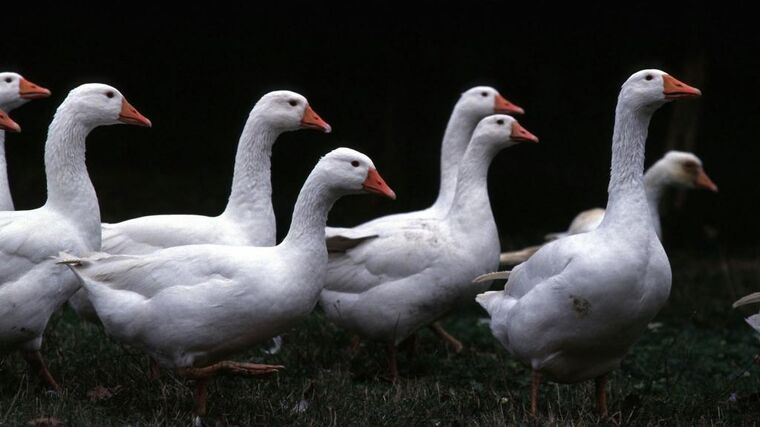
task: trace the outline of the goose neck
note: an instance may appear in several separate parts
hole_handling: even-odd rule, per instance
[[[5,152],[5,131],[0,129],[0,210],[7,211],[14,210],[14,207],[10,191],[9,182],[7,172],[7,168]]]
[[[242,220],[249,220],[254,217],[263,216],[274,224],[274,215],[271,200],[272,189],[271,182],[271,156],[273,144],[282,131],[274,128],[254,111],[250,115],[239,140],[234,167],[232,188],[225,214],[230,215]]]
[[[83,221],[97,222],[98,231],[100,218],[97,196],[87,171],[85,162],[86,138],[92,128],[76,118],[76,114],[66,108],[65,102],[57,112],[49,128],[45,151],[45,168],[47,184],[47,201],[46,206],[62,211]]]
[[[484,221],[493,220],[488,193],[487,181],[490,164],[500,149],[493,144],[482,143],[474,139],[469,145],[462,159],[460,164],[454,197],[448,214],[450,218],[465,220],[469,223],[480,223]]]
[[[459,166],[473,132],[478,122],[477,118],[470,114],[462,107],[457,105],[454,109],[446,128],[443,139],[441,151],[441,158],[440,185],[438,197],[433,205],[434,209],[447,210],[453,201],[456,190]]]
[[[631,107],[624,102],[619,102],[616,111],[615,122],[613,134],[611,171],[608,190],[609,198],[603,224],[618,222],[627,223],[645,216],[648,223],[650,218],[648,203],[643,182],[643,172],[645,149],[645,144],[648,132],[648,126],[654,110],[649,110]]]
[[[307,249],[311,249],[326,253],[326,249],[324,241],[327,216],[329,211],[340,196],[338,192],[326,185],[321,178],[320,170],[314,170],[310,175],[299,193],[294,209],[289,231],[283,241],[283,245],[295,246]]]

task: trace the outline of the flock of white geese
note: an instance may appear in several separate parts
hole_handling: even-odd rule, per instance
[[[396,198],[367,155],[345,147],[326,153],[317,163],[299,192],[287,237],[277,244],[270,171],[272,147],[281,133],[304,128],[330,132],[331,128],[311,107],[306,98],[289,90],[266,93],[251,110],[239,140],[229,203],[219,216],[183,215],[144,216],[115,224],[101,223],[98,199],[85,166],[85,140],[94,127],[123,123],[151,127],[151,122],[134,108],[116,88],[101,84],[85,84],[72,90],[58,108],[50,125],[44,153],[48,201],[38,209],[15,212],[9,190],[4,151],[5,131],[21,131],[6,113],[33,99],[49,97],[50,92],[15,73],[0,73],[0,290],[0,349],[21,352],[34,372],[51,389],[60,390],[40,355],[43,335],[50,316],[66,302],[85,320],[100,323],[111,337],[147,353],[156,364],[196,381],[194,416],[206,414],[207,381],[222,372],[253,376],[275,372],[282,366],[229,361],[227,357],[287,331],[320,305],[328,319],[359,337],[387,343],[389,378],[397,379],[396,350],[401,342],[414,339],[417,330],[428,326],[457,352],[463,345],[437,322],[462,304],[475,300],[489,313],[492,335],[515,357],[533,370],[531,412],[536,415],[539,386],[543,379],[565,383],[595,379],[598,412],[607,415],[605,381],[666,302],[671,286],[671,266],[660,242],[659,200],[666,186],[718,190],[694,154],[671,151],[644,174],[645,145],[650,118],[660,106],[675,99],[698,97],[701,92],[658,69],[637,71],[623,83],[616,106],[607,208],[580,213],[567,232],[554,234],[547,243],[515,253],[502,254],[487,189],[488,168],[499,151],[519,143],[539,141],[510,115],[525,113],[491,87],[475,87],[463,93],[455,105],[442,140],[440,187],[435,203],[427,209],[382,217],[352,228],[326,227],[328,213],[338,197],[366,192]],[[509,278],[502,290],[488,291],[496,278]],[[519,264],[509,272],[497,272],[501,263]],[[737,304],[760,301],[760,293],[743,298]],[[760,328],[760,316],[749,321]]]

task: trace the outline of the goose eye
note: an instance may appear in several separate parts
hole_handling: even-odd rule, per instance
[[[499,119],[498,121],[497,119],[497,123],[498,125],[502,125],[504,124],[504,120],[503,119]]]
[[[8,77],[6,77],[5,82],[10,83],[12,82],[12,78]]]
[[[647,81],[651,81],[654,77],[653,75],[649,74],[648,73],[645,77],[645,78]]]
[[[488,93],[484,91],[485,92],[481,92],[481,96],[483,97],[487,97],[488,95]]]
[[[356,160],[353,160],[351,163],[352,166],[354,167],[358,167],[360,163]]]
[[[298,102],[294,100],[291,100],[287,103],[289,103],[289,105],[294,107],[295,106],[299,103]]]
[[[113,98],[115,95],[113,91],[107,91],[105,95],[109,98]]]

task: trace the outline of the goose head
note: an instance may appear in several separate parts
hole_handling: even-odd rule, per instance
[[[5,130],[15,132],[20,132],[20,126],[8,116],[9,115],[0,109],[0,130]]]
[[[317,166],[327,186],[336,190],[341,194],[354,194],[366,192],[376,193],[392,199],[396,199],[396,194],[385,182],[376,169],[371,159],[367,156],[355,150],[341,147],[326,154],[319,162]]]
[[[658,161],[656,166],[664,168],[666,178],[669,184],[676,187],[688,189],[701,188],[707,189],[714,192],[718,192],[718,187],[704,171],[701,160],[695,155],[691,153],[678,151],[669,151],[662,159]]]
[[[59,111],[65,110],[74,114],[78,121],[91,128],[104,125],[109,125],[122,123],[148,127],[152,126],[151,121],[134,108],[118,90],[108,85],[92,83],[82,85],[72,90],[59,108]]]
[[[661,70],[653,69],[645,69],[637,72],[630,76],[622,86],[619,99],[624,104],[628,104],[635,108],[650,109],[657,109],[665,103],[676,99],[685,98],[689,98],[701,96],[701,91],[682,82]]]
[[[501,149],[523,142],[527,142],[538,143],[538,138],[519,124],[519,122],[509,115],[496,114],[487,117],[481,120],[473,133],[472,141],[469,145],[478,144],[488,144]]]
[[[19,74],[11,72],[2,72],[0,75],[0,108],[6,111],[10,111],[22,105],[31,100],[49,97],[51,92],[47,89],[29,81]]]
[[[270,123],[274,126],[284,131],[290,131],[305,128],[321,130],[326,133],[331,132],[331,126],[321,118],[310,106],[306,98],[300,94],[290,91],[281,90],[268,93],[261,98],[257,103],[252,112],[261,115]]]
[[[498,91],[491,87],[485,86],[477,86],[466,91],[462,94],[457,104],[457,108],[461,109],[479,120],[484,117],[494,114],[524,114],[524,110],[518,106],[504,98]]]

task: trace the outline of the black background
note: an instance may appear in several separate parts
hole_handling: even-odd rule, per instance
[[[577,211],[605,204],[614,106],[620,85],[632,73],[643,68],[659,68],[704,91],[702,99],[663,106],[651,123],[646,165],[651,164],[669,148],[685,147],[684,133],[693,132],[692,147],[721,191],[715,195],[701,190],[670,199],[665,220],[667,244],[697,247],[715,242],[737,248],[755,245],[758,234],[758,175],[760,111],[760,37],[751,12],[723,4],[709,8],[665,2],[628,4],[620,8],[575,8],[547,3],[524,5],[501,1],[446,6],[434,3],[411,5],[355,2],[353,7],[290,3],[233,7],[220,3],[160,7],[135,3],[112,3],[105,9],[57,5],[3,5],[0,70],[16,71],[53,91],[52,99],[36,101],[12,113],[25,132],[7,137],[6,148],[14,197],[18,209],[38,207],[45,199],[42,157],[47,124],[69,90],[82,83],[99,82],[115,85],[155,126],[151,129],[126,126],[99,128],[88,138],[88,166],[98,193],[104,222],[163,212],[218,214],[226,203],[238,137],[251,106],[269,90],[290,89],[305,95],[315,110],[334,127],[331,135],[305,130],[282,135],[273,152],[273,184],[279,236],[284,235],[299,187],[319,156],[338,146],[349,146],[368,154],[399,197],[395,203],[371,196],[341,200],[331,214],[330,224],[350,225],[386,213],[427,207],[437,193],[440,141],[451,110],[461,92],[479,83],[493,86],[528,112],[519,122],[542,139],[539,145],[524,144],[502,152],[492,165],[489,183],[492,203],[506,246],[566,227]],[[687,121],[674,131],[671,127],[678,108]]]

